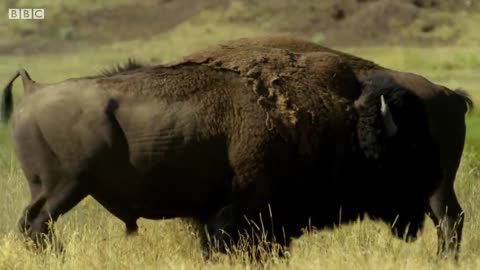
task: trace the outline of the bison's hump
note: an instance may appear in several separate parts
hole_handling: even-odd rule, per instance
[[[360,87],[355,75],[349,64],[336,55],[328,52],[297,53],[285,49],[250,46],[237,46],[220,45],[185,57],[181,60],[167,65],[172,67],[184,65],[205,65],[215,69],[234,71],[242,77],[246,84],[258,97],[257,101],[266,111],[266,122],[268,126],[275,127],[278,132],[286,138],[298,141],[301,137],[315,138],[312,134],[319,126],[330,127],[341,119],[351,116],[349,109],[354,100],[360,95]]]

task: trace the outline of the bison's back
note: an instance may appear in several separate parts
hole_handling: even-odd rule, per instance
[[[278,48],[300,53],[321,52],[331,53],[338,56],[352,67],[356,74],[360,74],[367,73],[371,70],[376,70],[380,71],[385,69],[371,61],[346,53],[336,50],[289,35],[273,35],[271,36],[261,36],[253,38],[242,38],[226,42],[223,46],[229,46],[237,48],[246,47],[259,47]]]

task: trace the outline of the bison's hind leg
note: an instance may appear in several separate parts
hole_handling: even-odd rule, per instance
[[[60,215],[66,213],[85,197],[87,194],[80,186],[79,181],[68,179],[60,179],[52,182],[36,179],[34,183],[47,183],[49,184],[38,188],[38,194],[32,194],[32,201],[25,209],[18,223],[20,231],[32,239],[36,247],[46,247],[47,243],[53,243],[53,234],[52,227],[49,227],[49,223],[54,223]]]

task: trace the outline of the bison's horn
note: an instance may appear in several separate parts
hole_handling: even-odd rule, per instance
[[[393,119],[392,115],[383,95],[381,95],[381,113],[383,120],[384,126],[386,130],[387,136],[392,137],[390,136],[394,136],[398,132],[398,128],[396,124]]]

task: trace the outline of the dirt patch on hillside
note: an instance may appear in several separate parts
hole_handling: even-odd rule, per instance
[[[377,1],[367,4],[356,12],[340,21],[335,29],[324,29],[328,40],[333,40],[338,43],[356,44],[363,43],[377,43],[381,42],[386,43],[391,41],[398,42],[396,35],[401,29],[415,21],[419,15],[419,9],[413,4],[396,0],[385,0],[381,1]]]
[[[241,0],[243,8],[238,8],[241,12],[232,13],[229,20],[238,23],[253,22],[273,32],[294,33],[312,37],[313,41],[334,45],[393,44],[449,43],[455,36],[452,30],[449,36],[432,34],[438,29],[453,28],[453,13],[464,12],[474,12],[478,9],[477,4],[469,1],[439,0],[349,0],[327,1],[304,1],[300,2],[293,0],[268,0],[260,2],[253,0]],[[439,13],[450,13],[449,17],[445,16],[441,17],[434,16]]]

